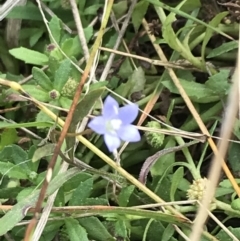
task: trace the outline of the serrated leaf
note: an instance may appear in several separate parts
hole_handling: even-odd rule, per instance
[[[207,88],[204,84],[197,83],[192,81],[188,81],[186,80],[180,79],[181,84],[184,89],[191,100],[197,103],[207,103],[214,102],[219,100],[219,95],[215,94],[212,90]],[[162,81],[162,84],[172,92],[172,93],[179,94],[179,91],[171,80],[165,80],[167,81]]]
[[[59,67],[55,73],[53,87],[54,85],[54,89],[58,90],[57,91],[61,92],[61,91],[63,87],[66,83],[68,80],[70,76],[71,68],[71,63],[69,59],[66,59],[61,62]]]
[[[180,53],[183,54],[184,48],[182,44],[179,40],[174,31],[172,27],[172,24],[176,19],[175,15],[177,15],[173,12],[171,12],[167,17],[162,26],[162,35],[164,39],[171,48]],[[182,1],[176,8],[177,9],[181,8],[181,6],[185,4],[186,0]]]
[[[85,228],[90,237],[95,240],[102,241],[115,241],[115,238],[113,238],[101,221],[98,218],[94,217],[88,217],[84,218],[78,219],[81,226]]]
[[[177,189],[181,180],[183,179],[184,173],[183,167],[179,167],[174,173],[171,179],[172,181],[170,192],[170,197],[171,201],[175,201],[174,196]]]
[[[115,225],[115,230],[116,236],[120,237],[124,239],[126,239],[128,235],[127,224],[126,226],[125,220],[120,220],[122,219],[118,220],[117,221]]]
[[[53,154],[54,149],[56,145],[56,144],[49,143],[51,144],[47,144],[37,149],[34,154],[32,158],[32,162],[35,162],[41,159],[41,158],[49,156]]]
[[[13,206],[11,210],[4,215],[4,216],[0,218],[0,236],[4,235],[6,233],[14,227],[19,222],[25,217],[25,212],[27,208],[32,206],[37,200],[39,196],[40,190],[35,190],[32,194],[19,202]],[[47,196],[51,195],[53,193],[59,188],[67,181],[79,173],[79,169],[77,168],[72,168],[63,173],[58,175],[51,181],[47,190]]]
[[[71,240],[69,241],[80,241],[78,240],[85,241],[89,241],[86,230],[80,225],[78,221],[72,218],[68,218],[64,220],[65,222],[66,227],[69,239]]]
[[[0,162],[0,172],[1,174],[9,177],[9,178],[24,179],[28,179],[28,175],[25,173],[24,173],[22,168],[21,167],[9,162]]]
[[[15,164],[20,168],[22,173],[29,174],[31,173],[31,170],[27,162],[28,162],[28,156],[27,152],[23,150],[20,146],[13,144],[9,146],[6,146],[0,153],[0,159],[4,161],[9,161]]]
[[[33,77],[37,82],[44,90],[51,91],[53,88],[53,84],[52,82],[42,69],[35,67],[33,67],[32,71]]]
[[[49,27],[53,36],[53,37],[58,44],[60,43],[61,35],[61,22],[59,18],[55,15],[54,14],[50,22],[49,23]]]
[[[48,58],[46,55],[39,52],[22,47],[18,47],[20,48],[16,48],[9,50],[9,53],[16,58],[23,61],[28,64],[38,65],[43,66],[47,64],[48,62]]]
[[[70,198],[69,205],[72,206],[81,206],[85,205],[85,200],[89,197],[93,187],[93,179],[92,177],[82,182],[81,182],[74,192],[71,199]]]
[[[137,31],[138,33],[138,30],[142,23],[142,19],[143,19],[148,9],[149,3],[150,2],[145,1],[141,1],[136,4],[132,14],[132,22],[136,33]]]
[[[212,58],[223,54],[233,50],[238,49],[238,47],[239,43],[236,41],[232,41],[224,43],[222,45],[216,48],[215,48],[212,50],[210,52],[207,56],[207,58]]]
[[[174,31],[172,27],[172,23],[176,20],[176,13],[174,12],[170,12],[163,24],[162,29],[162,35],[164,39],[171,48],[176,51],[187,60],[195,66],[199,68],[203,67],[202,66],[201,62],[193,55],[189,46],[189,41],[190,35],[193,30],[193,29],[185,33],[185,37],[182,42],[179,39],[177,35]],[[175,8],[178,12],[187,2],[187,0],[182,0]]]
[[[127,207],[129,200],[131,196],[132,195],[135,188],[135,186],[131,185],[130,186],[124,187],[122,188],[120,194],[119,192],[118,198],[119,206],[123,207]]]
[[[212,37],[214,33],[213,29],[207,28],[205,34],[201,49],[201,53],[202,61],[206,60],[205,59],[205,52],[207,44]],[[223,18],[229,14],[228,12],[222,12],[218,14],[209,22],[209,25],[213,27],[217,27],[219,25]]]
[[[68,192],[70,192],[78,187],[80,182],[83,182],[91,178],[92,176],[90,174],[83,172],[80,173],[70,180],[63,185],[62,189],[63,189],[65,193]]]
[[[49,93],[44,90],[40,87],[33,85],[24,85],[22,86],[23,88],[29,95],[42,102],[48,102],[50,99]]]
[[[73,134],[76,130],[77,125],[89,112],[94,105],[95,103],[101,96],[104,91],[104,88],[99,88],[99,89],[88,92],[79,102],[74,112],[71,124],[70,125],[69,130],[70,134],[72,132]],[[67,145],[67,149],[70,150],[69,153],[68,152],[70,158],[73,158],[73,147],[75,143],[75,137],[67,137],[66,140]]]

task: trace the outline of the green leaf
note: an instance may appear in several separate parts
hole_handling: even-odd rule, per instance
[[[115,225],[115,232],[117,237],[122,237],[120,238],[126,239],[128,235],[127,236],[128,232],[127,227],[125,221],[120,219],[119,221],[118,219]]]
[[[0,129],[5,128],[12,128],[29,127],[49,127],[53,126],[54,123],[48,122],[36,122],[20,123],[12,123],[4,122],[0,121]]]
[[[50,117],[42,111],[41,111],[37,114],[36,121],[39,122],[52,122],[52,118]],[[48,103],[54,106],[59,106],[59,101],[57,100],[53,100]],[[57,115],[58,113],[60,111],[55,108],[49,107],[47,108],[50,109],[53,113]],[[44,126],[38,126],[38,128],[47,128]]]
[[[221,230],[215,237],[218,239],[216,240],[223,241],[231,241],[234,239],[228,235],[225,231],[226,230],[221,229]],[[234,235],[237,239],[240,239],[240,229],[239,227],[235,228],[234,228],[230,226],[226,228],[228,229],[228,231]]]
[[[61,20],[55,15],[54,14],[50,22],[49,23],[49,27],[53,36],[53,37],[58,44],[60,43],[61,35],[61,30],[62,32],[61,25]]]
[[[143,19],[148,9],[149,3],[150,2],[144,1],[139,1],[135,6],[135,7],[132,14],[132,22],[136,33],[137,31],[138,33],[138,30],[142,23],[142,19]]]
[[[198,58],[195,57],[191,52],[189,45],[189,39],[190,35],[193,30],[192,28],[188,33],[183,34],[186,35],[185,39],[182,41],[180,41],[177,35],[174,31],[172,27],[172,23],[176,20],[176,16],[175,18],[176,13],[174,11],[169,14],[163,24],[162,29],[162,35],[164,39],[171,48],[177,52],[196,67],[200,68],[203,66],[202,65]],[[181,9],[187,2],[187,0],[182,0],[175,8],[175,10],[180,11],[180,7]]]
[[[120,69],[118,73],[119,76],[124,79],[129,77],[133,72],[133,69],[130,61],[129,58],[126,58],[122,65],[121,65]]]
[[[35,20],[42,21],[42,17],[40,12],[37,6],[33,5],[26,5],[22,6],[16,6],[11,10],[7,16],[7,18],[12,19],[20,19],[31,20]]]
[[[202,45],[201,52],[202,61],[206,62],[204,61],[205,59],[205,53],[206,47],[209,41],[212,37],[214,33],[214,31],[212,29],[208,28],[207,27],[204,38]],[[223,18],[229,14],[228,12],[222,12],[218,14],[209,22],[209,25],[213,27],[217,27],[221,22]]]
[[[59,99],[59,102],[61,106],[62,107],[66,109],[70,109],[71,103],[72,105],[72,100],[66,97],[61,96]]]
[[[99,9],[99,8],[103,7],[103,4],[99,4],[95,3],[96,4],[93,4],[90,6],[84,9],[83,15],[87,16],[88,15],[92,15],[96,16],[96,14]]]
[[[22,47],[18,47],[20,48],[16,48],[9,50],[9,53],[16,58],[23,61],[28,64],[38,65],[42,66],[47,64],[48,62],[48,58],[46,55],[39,52]]]
[[[165,172],[175,161],[175,153],[173,152],[174,153],[170,153],[159,158],[157,161],[153,166],[150,171],[152,176],[162,176]],[[170,138],[165,146],[165,148],[170,148],[176,146],[176,143],[174,139],[172,138]]]
[[[28,156],[27,152],[23,150],[20,146],[13,144],[12,145],[6,146],[4,148],[0,153],[0,159],[6,161],[10,161],[18,165],[22,168],[22,172],[26,173],[30,173],[31,171],[27,163],[28,161]]]
[[[166,228],[165,228],[162,236],[161,241],[170,241],[168,240],[172,241],[171,237],[172,238],[173,237],[175,230],[172,224],[168,224]]]
[[[101,221],[98,218],[94,217],[88,217],[84,218],[78,219],[81,226],[85,228],[90,237],[94,240],[103,241],[115,241],[116,239],[112,237],[112,236],[108,231]]]
[[[204,84],[197,83],[192,81],[188,81],[186,80],[180,79],[181,84],[184,89],[191,100],[197,103],[207,103],[214,102],[219,100],[219,96],[212,91],[212,90],[207,88]],[[179,94],[179,91],[171,80],[165,80],[167,81],[162,81],[162,83],[165,87],[169,89],[171,93]]]
[[[35,151],[33,156],[32,158],[32,162],[35,162],[41,159],[41,158],[49,156],[53,154],[54,149],[56,145],[57,144],[49,143],[51,144],[47,144],[39,148]]]
[[[33,67],[32,71],[33,77],[37,82],[44,90],[51,91],[53,88],[53,84],[52,82],[42,69],[35,67]]]
[[[22,191],[18,193],[17,198],[16,198],[19,203],[20,201],[25,199],[27,196],[31,195],[36,188],[37,187],[32,186],[30,187],[25,187]]]
[[[24,85],[22,86],[25,91],[33,97],[38,100],[42,102],[48,102],[50,99],[49,93],[44,90],[40,87],[33,85]]]
[[[72,206],[81,206],[86,204],[86,200],[90,195],[91,192],[93,188],[93,179],[92,177],[80,183],[76,190],[74,192],[71,199],[70,198],[69,205]]]
[[[0,162],[0,172],[1,174],[9,177],[9,178],[24,179],[28,179],[28,175],[25,173],[24,173],[22,168],[21,167],[9,162]]]
[[[29,37],[29,41],[30,47],[32,47],[37,43],[44,33],[44,30],[42,29],[36,29],[38,30],[34,32],[36,33],[34,33]]]
[[[63,87],[66,83],[70,76],[71,68],[71,63],[69,59],[66,59],[61,62],[59,67],[55,73],[54,80],[54,89],[55,89],[60,92],[61,91]]]
[[[223,43],[222,45],[216,48],[215,48],[212,50],[210,52],[207,56],[207,58],[212,58],[223,54],[228,52],[232,50],[238,49],[238,46],[240,44],[236,41],[231,41],[229,42]]]
[[[66,192],[72,192],[72,190],[76,189],[79,185],[80,182],[83,182],[93,177],[89,174],[84,172],[82,172],[80,173],[70,180],[68,182],[64,183],[63,187],[62,188],[66,194]]]
[[[79,102],[75,109],[71,123],[69,128],[69,132],[72,133],[76,132],[76,128],[78,123],[86,116],[94,105],[96,101],[100,98],[103,93],[105,89],[103,88],[99,88],[99,89],[88,92]],[[75,137],[68,137],[66,138],[67,148],[67,149],[71,150],[68,152],[70,158],[73,158],[73,151],[74,151],[72,147],[74,146],[75,142]]]
[[[39,196],[40,190],[35,190],[33,193],[13,206],[13,208],[2,217],[0,219],[0,236],[4,235],[6,233],[14,227],[15,227],[17,223],[21,221],[25,216],[26,210],[29,207],[33,205],[31,204],[36,203],[36,202]],[[51,195],[53,193],[59,188],[67,181],[76,175],[80,173],[78,168],[72,168],[63,173],[58,175],[51,181],[47,190],[47,196]]]
[[[64,41],[61,46],[62,50],[68,57],[72,56],[76,56],[81,53],[80,48],[80,43],[79,39],[75,37],[76,38],[69,38],[65,40]]]
[[[239,160],[240,150],[240,144],[238,143],[231,143],[228,154],[228,158],[230,166],[234,173],[235,172],[239,172],[240,170],[240,164]]]
[[[232,209],[240,211],[240,199],[238,198],[234,200],[233,200],[231,204],[231,207]]]
[[[176,14],[185,18],[193,21],[200,24],[201,25],[205,26],[226,37],[229,39],[230,39],[230,36],[229,36],[222,31],[217,28],[213,27],[207,23],[204,22],[204,21],[197,19],[199,18],[194,17],[187,13],[183,11],[179,10],[179,6],[174,8],[169,6],[158,0],[145,0],[157,6]],[[183,4],[184,4],[188,1],[186,0],[185,0],[180,3]]]
[[[135,188],[136,187],[132,185],[128,185],[130,186],[124,187],[122,188],[120,194],[119,192],[118,198],[119,206],[123,207],[127,207],[127,206],[129,202],[129,200],[131,196],[132,195]]]
[[[64,220],[67,230],[68,236],[70,240],[71,241],[80,241],[78,240],[85,241],[89,241],[86,230],[80,225],[78,221],[72,218],[68,218]]]
[[[16,186],[18,187],[13,187],[1,188],[0,191],[0,199],[15,199],[19,192],[20,193],[23,189],[24,191],[25,187],[20,187]]]
[[[128,8],[128,4],[127,0],[123,0],[118,2],[112,5],[114,6],[112,8],[114,12],[117,19],[121,17],[127,12]]]
[[[175,172],[173,175],[172,180],[171,178],[172,182],[170,192],[170,197],[171,201],[175,201],[174,197],[175,195],[175,193],[178,187],[180,182],[183,178],[184,174],[184,170],[183,167],[179,167]]]
[[[209,79],[205,82],[205,86],[211,90],[213,91],[213,93],[218,95],[222,97],[222,96],[226,96],[228,93],[231,85],[228,81],[229,76],[230,72],[230,70],[224,69],[223,70],[219,70],[221,71],[209,77]]]
[[[66,55],[70,57],[75,56],[75,57],[82,53],[82,47],[78,36],[77,36],[73,38],[69,38],[64,41],[61,46],[62,50]],[[87,44],[92,37],[93,35],[93,27],[89,26],[91,27],[84,28],[84,34],[85,36]]]
[[[17,133],[15,129],[7,129],[3,130],[3,131],[1,135],[0,144],[0,150],[4,148],[4,147],[12,144],[16,142],[17,138],[18,138]]]
[[[132,86],[131,90],[129,90],[129,94],[131,95],[131,94],[143,91],[145,87],[146,80],[145,76],[145,72],[143,71],[142,67],[137,67],[139,68],[135,69],[129,80],[130,81]]]

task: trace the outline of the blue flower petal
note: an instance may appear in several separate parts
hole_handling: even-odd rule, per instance
[[[122,126],[117,132],[118,135],[120,139],[122,139],[124,141],[133,142],[137,142],[141,140],[141,137],[139,132],[137,128],[133,125],[124,125],[126,126]]]
[[[114,117],[118,114],[119,106],[118,102],[113,98],[110,96],[109,96],[105,99],[103,108],[102,113],[102,114],[105,118],[110,119]]]
[[[133,122],[136,118],[138,114],[138,106],[135,104],[129,104],[123,107],[119,108],[119,112],[118,117],[122,122],[124,126],[124,124],[129,124]]]
[[[111,135],[109,134],[105,134],[104,136],[104,140],[106,145],[111,153],[112,152],[115,150],[118,150],[116,149],[120,146],[121,142],[118,136]]]
[[[96,116],[98,117],[95,117],[89,122],[88,127],[89,127],[94,131],[99,134],[105,134],[106,130],[106,122],[105,118],[101,116]]]

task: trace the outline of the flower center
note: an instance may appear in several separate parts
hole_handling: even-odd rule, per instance
[[[109,120],[106,124],[106,130],[111,133],[114,134],[116,134],[116,130],[118,130],[122,124],[122,121],[118,119],[111,119],[113,120]]]

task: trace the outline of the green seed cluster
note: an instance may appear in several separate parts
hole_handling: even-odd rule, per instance
[[[78,84],[73,78],[69,78],[65,85],[64,86],[61,91],[61,95],[65,97],[73,97],[75,93],[76,89],[78,85]]]
[[[190,187],[187,191],[187,198],[190,200],[197,200],[201,201],[205,192],[207,187],[208,179],[206,178],[201,178],[197,180],[194,180],[192,185],[190,185]]]
[[[162,146],[165,136],[164,134],[160,133],[156,133],[153,131],[148,131],[144,133],[148,144],[157,149],[158,149]],[[146,127],[154,128],[155,129],[161,129],[161,124],[156,121],[152,121],[147,123]]]

